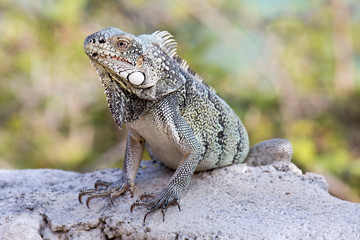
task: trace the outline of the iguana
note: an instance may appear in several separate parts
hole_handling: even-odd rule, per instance
[[[146,147],[152,159],[157,159],[175,171],[165,188],[157,194],[144,193],[131,207],[131,211],[135,206],[142,205],[147,206],[144,222],[148,214],[158,209],[162,211],[164,220],[165,212],[169,205],[176,204],[180,208],[177,202],[189,183],[194,171],[203,171],[243,162],[252,165],[260,165],[269,164],[275,161],[290,161],[293,153],[292,147],[289,141],[285,139],[273,139],[262,142],[249,149],[249,141],[247,131],[238,117],[222,98],[218,96],[212,88],[205,84],[198,74],[191,70],[186,62],[179,57],[176,52],[176,43],[171,34],[166,31],[157,31],[152,34],[135,36],[115,28],[106,28],[87,37],[84,43],[84,49],[98,73],[105,90],[107,100],[110,111],[116,123],[121,128],[125,122],[128,130],[125,158],[122,173],[119,179],[114,182],[96,181],[94,189],[84,189],[79,192],[79,202],[87,194],[86,204],[89,208],[89,201],[95,197],[109,196],[111,200],[129,190],[133,196],[135,178],[141,162],[143,152]]]

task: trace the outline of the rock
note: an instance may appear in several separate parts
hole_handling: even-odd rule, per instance
[[[83,174],[72,172],[46,169],[30,170],[0,170],[0,239],[144,239],[360,239],[360,205],[335,198],[327,193],[327,184],[322,176],[311,173],[303,174],[292,164],[279,163],[273,166],[252,167],[240,164],[195,174],[188,188],[180,201],[181,211],[175,206],[171,206],[167,211],[164,223],[160,211],[151,214],[147,217],[146,224],[142,223],[146,208],[137,206],[131,214],[130,206],[143,191],[158,192],[164,187],[173,172],[160,164],[146,161],[138,173],[134,199],[127,193],[115,199],[112,206],[108,197],[93,199],[90,203],[90,209],[78,202],[78,191],[83,188],[91,188],[97,179],[112,181],[118,177],[121,171],[117,169],[107,169]]]

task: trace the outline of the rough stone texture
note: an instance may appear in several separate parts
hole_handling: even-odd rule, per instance
[[[175,207],[169,207],[164,223],[160,211],[148,216],[145,227],[142,223],[145,207],[137,207],[131,215],[129,209],[133,201],[144,191],[156,192],[162,189],[173,172],[157,163],[145,162],[137,177],[135,197],[131,198],[129,192],[115,199],[113,206],[107,198],[92,199],[89,210],[77,200],[79,189],[92,186],[97,179],[112,181],[121,173],[119,169],[107,169],[83,174],[58,170],[41,169],[37,170],[0,170],[0,239],[150,239],[360,239],[360,205],[340,200],[328,194],[327,185],[323,177],[312,173],[301,174],[294,165],[281,163],[275,166],[251,167],[241,164],[195,174],[188,189],[184,193],[180,203],[182,210],[180,211]]]

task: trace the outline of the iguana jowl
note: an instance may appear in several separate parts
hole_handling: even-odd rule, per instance
[[[257,165],[268,164],[275,161],[290,161],[293,151],[290,142],[284,139],[274,139],[262,142],[254,146],[249,150],[249,142],[247,132],[241,121],[229,106],[217,95],[213,89],[204,84],[201,78],[190,69],[185,61],[180,59],[176,53],[176,43],[167,31],[158,31],[149,35],[135,36],[115,28],[106,28],[87,37],[84,43],[84,49],[98,73],[104,87],[110,111],[117,125],[121,128],[124,122],[127,126],[128,132],[124,165],[121,177],[114,182],[106,182],[99,180],[95,183],[95,189],[85,189],[80,191],[79,198],[80,203],[83,196],[87,195],[87,206],[92,198],[104,196],[110,196],[111,200],[128,190],[133,194],[135,177],[139,168],[145,144],[151,157],[159,160],[169,167],[176,170],[166,186],[160,193],[153,195],[145,194],[146,199],[141,198],[134,203],[132,208],[137,205],[144,205],[148,206],[144,220],[149,213],[157,209],[162,209],[163,215],[169,204],[176,204],[182,193],[187,187],[194,172],[212,169],[246,161],[249,165]]]

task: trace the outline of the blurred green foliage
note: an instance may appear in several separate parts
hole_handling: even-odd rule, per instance
[[[360,4],[358,0],[291,1],[281,0],[274,2],[257,0],[183,1],[133,1],[37,0],[33,1],[1,0],[0,5],[0,168],[58,168],[80,170],[119,166],[124,151],[126,130],[118,131],[109,113],[101,85],[82,48],[82,43],[86,36],[105,27],[113,26],[134,34],[151,33],[157,30],[167,30],[176,37],[179,55],[185,58],[193,69],[227,101],[239,115],[247,127],[252,144],[273,137],[284,137],[290,139],[295,149],[293,161],[305,171],[310,170],[334,177],[343,189],[343,181],[350,186],[353,192],[360,194],[360,43]],[[347,191],[342,197],[356,201],[360,199]]]

